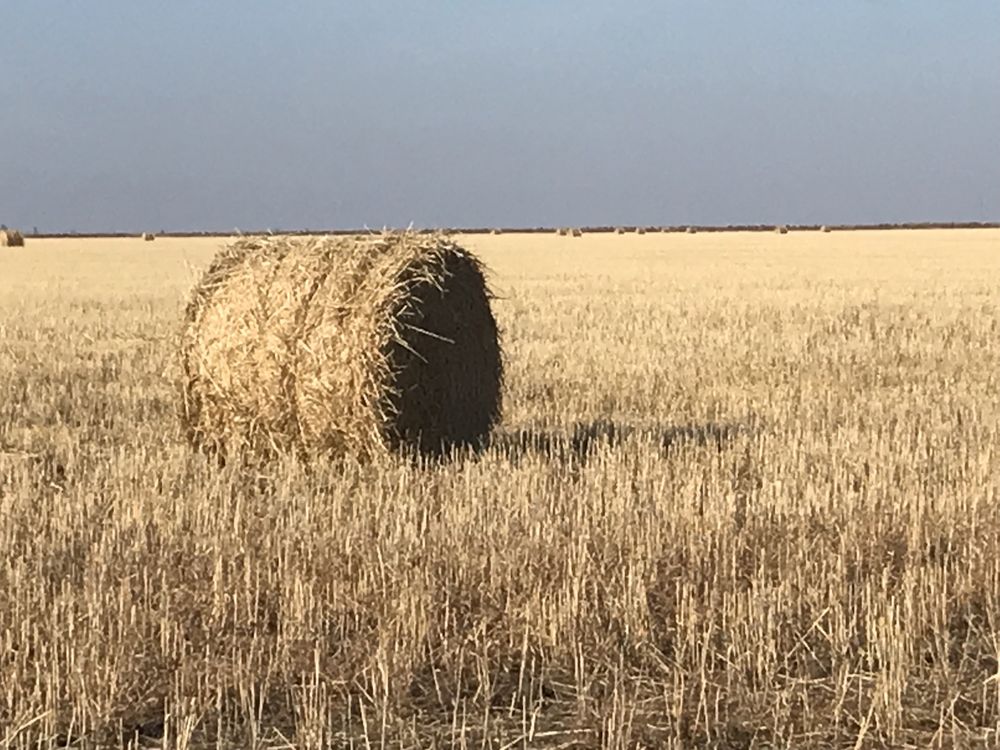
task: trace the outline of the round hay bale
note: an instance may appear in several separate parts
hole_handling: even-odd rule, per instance
[[[571,235],[574,237],[581,237],[583,234],[582,230],[578,228],[573,228],[571,231]]]
[[[696,228],[693,226],[688,226],[685,230],[687,234],[696,234],[697,232]]]
[[[787,226],[783,225],[777,225],[775,228],[775,232],[779,234],[787,234],[788,230]]]
[[[614,231],[615,231],[616,234],[625,234],[626,231],[624,227],[616,227]]]
[[[0,229],[0,246],[9,247],[24,247],[24,238],[20,231],[4,228],[6,229]]]
[[[497,228],[495,228],[491,230],[491,234],[494,235],[500,235],[503,233],[501,229]]]
[[[395,450],[433,455],[454,447],[480,445],[500,416],[503,367],[497,326],[490,305],[491,295],[479,260],[444,236],[408,232],[356,237],[242,237],[220,253],[197,286],[188,305],[181,349],[183,373],[183,419],[191,443],[210,453],[250,456],[295,453],[306,459],[347,456],[368,460]]]
[[[830,227],[826,225],[822,225],[819,230],[824,233],[828,233],[832,231],[831,230]]]
[[[637,227],[635,231],[636,231],[637,234],[645,234],[647,230],[643,227]]]
[[[151,233],[142,233],[141,237],[143,241],[150,242],[155,240],[155,236]]]

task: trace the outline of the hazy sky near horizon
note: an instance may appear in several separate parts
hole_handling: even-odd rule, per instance
[[[296,2],[151,0],[0,0],[0,222],[45,231],[109,231],[416,226],[447,226],[1000,220],[1000,3],[995,0],[841,0],[835,4],[786,0],[637,0],[624,4],[576,0]]]

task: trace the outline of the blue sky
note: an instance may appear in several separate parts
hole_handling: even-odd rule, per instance
[[[636,1],[618,4],[573,0],[297,2],[153,0],[0,0],[0,222],[49,231],[215,230],[277,228],[440,226],[1000,220],[1000,4],[994,0],[854,0]]]

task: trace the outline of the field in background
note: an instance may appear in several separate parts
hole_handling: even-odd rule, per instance
[[[505,421],[490,451],[422,468],[406,462],[305,472],[292,464],[254,478],[215,468],[184,446],[176,421],[176,334],[187,292],[220,244],[220,239],[29,239],[26,248],[0,249],[0,627],[0,748],[90,747],[134,741],[162,747],[599,747],[947,747],[996,744],[1000,727],[1000,421],[1000,230],[608,235],[475,235],[466,241],[490,266],[509,360]]]

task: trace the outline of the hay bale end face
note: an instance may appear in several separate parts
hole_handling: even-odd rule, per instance
[[[0,246],[9,247],[24,247],[24,240],[23,235],[19,231],[11,229],[0,229]]]
[[[238,240],[219,254],[191,296],[182,338],[183,414],[187,434],[194,445],[213,454],[255,456],[294,453],[309,460],[350,456],[366,461],[395,450],[428,454],[481,443],[500,417],[503,368],[500,342],[482,266],[476,258],[444,236],[408,232],[359,237],[249,237]]]

